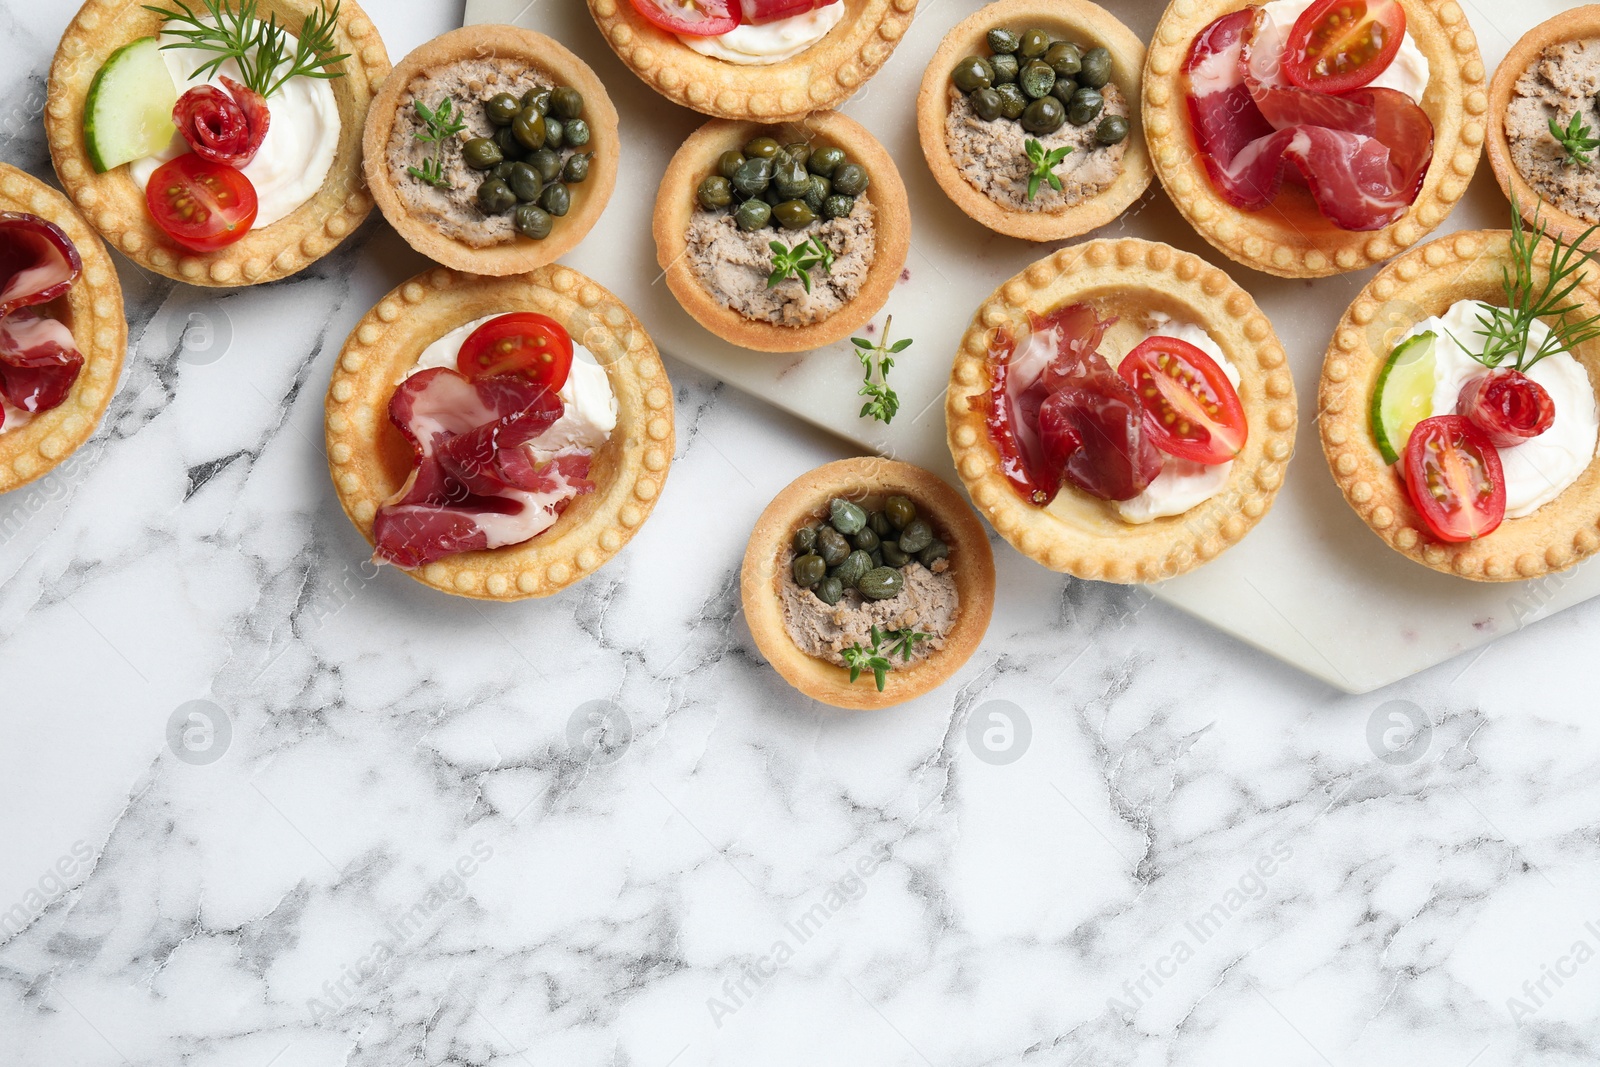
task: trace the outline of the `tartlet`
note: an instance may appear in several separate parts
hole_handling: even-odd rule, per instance
[[[798,119],[812,112],[836,107],[854,95],[887,61],[914,19],[917,0],[843,0],[848,10],[843,20],[822,40],[794,58],[776,64],[743,66],[701,55],[639,15],[629,0],[587,0],[588,7],[606,41],[628,68],[668,100],[713,117],[774,123]]]
[[[524,273],[553,262],[577,246],[597,222],[615,187],[620,151],[618,112],[597,75],[582,59],[556,41],[544,35],[515,26],[482,24],[451,31],[415,49],[399,62],[368,111],[363,139],[366,180],[385,218],[417,252],[454,269],[483,275],[500,276]],[[585,100],[584,117],[592,129],[593,162],[588,181],[573,187],[571,207],[548,238],[537,240],[516,237],[508,243],[479,248],[446,236],[412,214],[400,199],[386,155],[399,108],[409,106],[413,82],[427,72],[467,59],[512,57],[560,84],[579,89]]]
[[[67,294],[41,307],[66,322],[85,361],[64,403],[37,415],[25,426],[0,432],[0,493],[15,489],[46,475],[84,444],[96,429],[116,388],[126,350],[127,330],[122,293],[116,271],[103,245],[65,196],[15,167],[0,162],[0,210],[34,214],[56,225],[71,239],[82,262],[82,273]]]
[[[966,18],[949,32],[928,66],[917,99],[917,122],[922,151],[935,178],[948,197],[971,218],[997,233],[1040,242],[1074,238],[1113,221],[1144,194],[1153,176],[1141,115],[1141,78],[1145,63],[1145,48],[1138,38],[1110,12],[1087,0],[1071,5],[1053,4],[1043,0],[998,0]],[[980,53],[987,31],[995,26],[1040,28],[1107,48],[1114,60],[1113,80],[1128,102],[1130,128],[1120,174],[1111,187],[1085,201],[1054,212],[1014,210],[995,202],[973,187],[956,166],[947,147],[946,128],[950,112],[948,88],[951,70],[963,56]]]
[[[1386,464],[1370,430],[1370,409],[1376,381],[1396,340],[1414,325],[1464,299],[1504,305],[1502,270],[1510,261],[1508,231],[1475,231],[1443,237],[1403,256],[1380,272],[1356,298],[1340,323],[1325,357],[1319,389],[1319,427],[1324,453],[1336,483],[1355,512],[1388,546],[1431,569],[1479,581],[1517,581],[1567,569],[1600,550],[1600,463],[1593,461],[1567,490],[1529,516],[1505,519],[1495,531],[1474,541],[1455,544],[1435,540],[1411,502],[1397,474]],[[1572,352],[1600,393],[1600,341],[1589,341]],[[1600,287],[1592,276],[1573,297],[1583,303],[1577,319],[1600,313]],[[1542,284],[1550,258],[1550,244],[1540,244],[1535,283]]]
[[[788,683],[807,696],[835,707],[858,710],[885,708],[916,698],[942,685],[968,660],[981,642],[992,616],[995,582],[992,552],[981,523],[955,490],[930,472],[908,464],[873,456],[831,462],[799,477],[776,496],[759,517],[749,540],[741,571],[741,600],[746,621],[759,651]],[[889,672],[883,692],[878,691],[869,672],[852,684],[847,669],[805,653],[791,640],[783,621],[777,582],[787,567],[794,533],[826,512],[829,501],[836,496],[869,506],[896,494],[908,497],[938,526],[950,548],[949,559],[959,598],[959,612],[942,648],[927,657]]]
[[[977,310],[956,354],[946,400],[947,437],[955,465],[977,508],[1015,549],[1050,569],[1083,578],[1122,583],[1158,581],[1177,576],[1213,558],[1243,538],[1270,509],[1293,451],[1297,417],[1295,390],[1281,343],[1255,301],[1223,271],[1171,246],[1129,238],[1096,241],[1060,250],[1002,284]],[[1010,325],[1027,312],[1040,313],[1081,301],[1133,320],[1155,311],[1202,326],[1223,350],[1241,377],[1237,389],[1250,432],[1223,491],[1182,514],[1132,526],[1114,514],[1108,505],[1065,486],[1048,507],[1039,507],[1022,498],[1002,473],[999,453],[986,424],[982,401],[991,385],[988,349],[996,330]]]
[[[632,312],[605,288],[571,269],[553,265],[523,275],[492,279],[435,268],[399,285],[373,308],[349,336],[333,374],[326,400],[326,443],[331,475],[343,510],[370,543],[376,509],[405,482],[412,469],[411,449],[386,416],[395,385],[427,345],[451,330],[484,316],[513,311],[536,311],[556,320],[603,365],[617,403],[617,423],[607,442],[594,453],[590,476],[596,490],[578,498],[547,531],[521,544],[485,551],[461,553],[404,573],[442,592],[479,599],[507,601],[552,595],[588,575],[614,556],[648,518],[668,473],[674,449],[674,416],[670,385],[656,347]]]
[[[1600,4],[1591,4],[1565,11],[1531,29],[1518,40],[1495,71],[1489,87],[1487,150],[1492,170],[1503,192],[1516,203],[1524,219],[1532,224],[1537,211],[1540,227],[1546,232],[1570,243],[1583,235],[1593,225],[1576,217],[1543,199],[1525,179],[1512,160],[1505,120],[1517,82],[1548,47],[1570,41],[1600,38]],[[1594,251],[1600,244],[1592,237],[1587,247]]]
[[[838,112],[821,112],[796,123],[774,124],[713,119],[694,132],[673,156],[660,184],[652,224],[658,259],[669,288],[685,310],[708,331],[739,347],[766,352],[805,352],[843,339],[865,325],[881,310],[901,277],[910,249],[911,217],[907,191],[896,166],[884,147],[860,124]],[[695,277],[688,253],[687,233],[696,208],[696,189],[724,151],[737,148],[765,131],[782,143],[798,142],[842,148],[867,170],[872,180],[867,196],[875,210],[874,231],[876,248],[869,274],[855,298],[829,317],[806,326],[787,326],[748,319],[716,299]],[[772,230],[774,238],[782,238],[784,231]]]
[[[373,22],[353,0],[342,0],[336,27],[337,50],[351,57],[329,68],[344,75],[328,81],[338,105],[341,124],[338,153],[319,190],[291,214],[216,252],[194,252],[171,241],[151,219],[144,195],[124,166],[97,174],[90,161],[83,123],[85,103],[97,72],[110,54],[133,39],[159,34],[163,20],[137,0],[87,0],[64,32],[50,69],[44,118],[52,162],[66,192],[101,236],[139,265],[172,279],[200,286],[229,287],[271,282],[295,273],[328,253],[365,220],[374,203],[361,174],[362,129],[374,92],[390,71],[388,54]],[[297,29],[306,15],[317,8],[313,0],[259,0],[257,16],[276,15],[280,23]]]
[[[1156,171],[1173,202],[1200,234],[1222,253],[1249,267],[1284,278],[1324,277],[1374,266],[1413,245],[1440,224],[1467,189],[1480,158],[1489,106],[1485,68],[1472,30],[1461,7],[1452,0],[1400,0],[1407,17],[1408,30],[1430,65],[1430,80],[1421,105],[1435,126],[1434,154],[1415,202],[1399,220],[1377,231],[1344,231],[1327,222],[1304,186],[1287,181],[1270,208],[1250,213],[1231,205],[1215,191],[1194,143],[1182,85],[1182,66],[1195,35],[1219,17],[1247,6],[1245,0],[1173,0],[1157,26],[1144,72],[1143,105],[1145,135]]]

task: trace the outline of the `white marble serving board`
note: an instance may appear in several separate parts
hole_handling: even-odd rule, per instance
[[[616,196],[596,229],[566,261],[612,288],[642,317],[665,352],[858,445],[931,468],[957,483],[945,441],[942,401],[954,347],[975,308],[998,283],[1061,245],[1036,245],[991,234],[957,210],[936,186],[919,151],[913,103],[924,68],[948,28],[982,5],[976,0],[924,0],[912,27],[885,69],[843,108],[884,142],[899,165],[910,194],[915,224],[907,277],[885,309],[897,318],[894,333],[917,340],[892,373],[903,409],[891,429],[857,418],[860,366],[845,343],[799,356],[772,356],[736,349],[705,331],[684,313],[661,281],[649,228],[656,185],[671,153],[704,118],[665,101],[632,75],[606,46],[581,0],[466,0],[466,22],[515,22],[563,41],[596,68],[622,112],[625,153]],[[1296,457],[1274,510],[1239,546],[1197,572],[1153,588],[1153,595],[1350,693],[1367,692],[1425,669],[1600,593],[1600,567],[1580,567],[1564,575],[1526,583],[1479,585],[1430,572],[1387,549],[1346,506],[1326,469],[1311,416],[1321,359],[1336,322],[1372,272],[1312,282],[1280,280],[1234,266],[1191,231],[1157,184],[1127,216],[1094,235],[1130,235],[1172,243],[1227,267],[1268,312],[1290,354],[1303,413]],[[1491,71],[1521,33],[1565,7],[1557,0],[1487,5],[1463,1]],[[1485,160],[1468,195],[1440,231],[1506,226],[1509,211]],[[1131,0],[1109,6],[1147,41],[1163,9],[1162,0]]]

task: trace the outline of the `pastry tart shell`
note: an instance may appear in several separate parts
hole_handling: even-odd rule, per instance
[[[1145,134],[1156,171],[1173,202],[1198,232],[1223,254],[1256,270],[1286,278],[1324,277],[1366,268],[1395,256],[1434,230],[1463,196],[1480,160],[1489,103],[1485,68],[1472,30],[1456,0],[1401,0],[1411,36],[1430,64],[1430,80],[1421,105],[1435,125],[1434,155],[1416,201],[1399,220],[1375,232],[1345,231],[1325,220],[1305,186],[1288,181],[1270,206],[1254,213],[1231,205],[1216,192],[1193,140],[1181,70],[1195,36],[1218,17],[1247,6],[1246,0],[1172,0],[1156,29],[1145,68],[1143,102]]]
[[[1505,195],[1516,202],[1524,219],[1531,224],[1537,208],[1541,229],[1570,243],[1582,236],[1593,225],[1544,200],[1525,179],[1512,160],[1505,120],[1518,81],[1548,47],[1570,41],[1600,39],[1600,3],[1566,10],[1535,27],[1518,40],[1496,70],[1489,89],[1487,148],[1492,171]],[[1600,236],[1591,238],[1585,246],[1589,251],[1600,251]]]
[[[370,543],[376,509],[402,486],[413,469],[412,449],[388,418],[388,404],[397,384],[428,345],[455,328],[485,316],[516,311],[540,312],[563,324],[605,369],[618,406],[617,424],[606,444],[594,452],[590,477],[596,489],[574,500],[552,527],[526,542],[491,550],[461,553],[403,573],[442,592],[479,599],[508,601],[551,595],[587,576],[617,554],[649,516],[669,471],[674,449],[674,416],[670,385],[656,347],[632,312],[607,290],[572,269],[556,266],[495,280],[436,268],[415,277],[390,292],[365,316],[346,341],[331,380],[325,406],[326,446],[332,480],[345,513]]]
[[[803,122],[778,124],[713,119],[694,132],[675,153],[660,184],[652,223],[659,263],[669,287],[685,311],[710,332],[739,347],[766,352],[806,352],[846,338],[866,324],[886,304],[903,271],[910,249],[911,217],[908,193],[893,160],[880,142],[856,121],[834,111],[808,116]],[[870,183],[866,196],[874,208],[875,253],[871,269],[855,299],[824,320],[797,328],[748,319],[718,300],[696,279],[688,252],[687,232],[697,207],[696,190],[702,179],[713,173],[719,155],[762,135],[772,135],[782,143],[806,142],[814,147],[837,146],[868,171]],[[782,239],[786,231],[774,228],[773,240]]]
[[[1442,313],[1461,299],[1504,304],[1501,269],[1510,262],[1508,231],[1475,231],[1447,236],[1413,251],[1383,269],[1357,297],[1342,320],[1325,357],[1319,389],[1319,427],[1324,453],[1334,478],[1352,508],[1385,543],[1407,557],[1440,572],[1486,582],[1522,580],[1568,569],[1600,549],[1600,463],[1593,460],[1573,484],[1530,516],[1506,519],[1494,532],[1473,542],[1454,544],[1436,540],[1411,502],[1399,477],[1384,460],[1370,432],[1370,408],[1377,379],[1398,339],[1419,321]],[[1600,395],[1600,341],[1589,341],[1572,353],[1588,374],[1591,387]],[[1574,296],[1583,306],[1575,320],[1600,313],[1600,286],[1592,276]],[[1534,281],[1541,286],[1548,272],[1549,244],[1541,243]]]
[[[948,681],[970,658],[984,637],[993,612],[995,575],[992,551],[981,523],[956,491],[932,473],[908,464],[876,457],[862,457],[829,463],[798,478],[777,495],[760,516],[750,538],[741,571],[741,599],[745,618],[759,651],[787,682],[805,695],[835,707],[854,710],[886,708],[920,697]],[[791,639],[784,624],[778,585],[789,565],[792,538],[797,529],[825,516],[829,499],[839,497],[875,505],[891,495],[904,495],[913,501],[950,547],[950,573],[956,582],[959,605],[955,621],[941,649],[906,667],[897,662],[880,694],[869,671],[852,684],[847,669],[804,653]]]
[[[151,218],[144,193],[132,179],[127,164],[96,174],[88,154],[83,122],[88,93],[97,72],[113,51],[137,38],[159,34],[163,20],[136,0],[87,0],[64,32],[50,69],[44,118],[51,156],[61,183],[81,212],[107,241],[139,265],[172,279],[199,286],[234,287],[274,281],[298,272],[330,251],[364,222],[374,204],[361,174],[362,127],[376,87],[390,71],[388,55],[373,22],[353,0],[343,0],[337,23],[337,50],[351,57],[330,68],[344,74],[328,82],[338,105],[341,127],[337,154],[318,192],[288,216],[252,231],[235,243],[213,252],[196,252],[172,242]],[[259,0],[257,16],[275,15],[294,32],[317,6],[315,0]]]
[[[1069,5],[1039,0],[1000,0],[971,15],[949,32],[928,66],[917,99],[918,130],[924,156],[939,186],[963,212],[990,230],[1013,237],[1040,242],[1075,238],[1114,220],[1148,190],[1153,174],[1142,126],[1140,99],[1146,48],[1134,34],[1110,12],[1087,0]],[[1102,45],[1113,55],[1114,83],[1128,100],[1130,130],[1119,176],[1113,184],[1098,195],[1055,211],[1014,210],[994,201],[972,186],[958,169],[948,149],[947,126],[950,110],[950,72],[963,57],[982,53],[987,31],[997,26],[1019,28],[1035,26],[1091,46]]]
[[[575,248],[596,224],[614,190],[621,151],[618,112],[597,75],[583,60],[555,40],[533,31],[510,25],[479,24],[454,30],[422,45],[403,58],[384,85],[367,114],[363,139],[366,181],[385,218],[416,251],[454,270],[492,276],[521,274],[552,263]],[[508,243],[480,248],[441,234],[435,227],[411,214],[399,196],[387,157],[388,144],[400,109],[411,105],[410,83],[427,72],[466,60],[491,57],[514,58],[558,83],[578,89],[586,101],[583,116],[591,128],[590,150],[594,155],[588,180],[570,187],[572,205],[567,215],[557,219],[552,234],[542,241],[517,236]]]
[[[1084,578],[1119,583],[1154,582],[1172,578],[1209,561],[1243,538],[1271,508],[1293,451],[1297,420],[1295,389],[1284,350],[1271,325],[1249,294],[1223,272],[1193,255],[1163,244],[1131,239],[1095,241],[1059,250],[1001,285],[977,311],[955,357],[946,402],[947,437],[955,465],[978,510],[1013,547],[1047,568]],[[1157,312],[1200,326],[1216,341],[1240,375],[1238,393],[1248,421],[1249,435],[1223,489],[1185,513],[1137,525],[1123,521],[1109,504],[1064,485],[1051,505],[1041,508],[1025,500],[1002,473],[1000,455],[986,424],[984,403],[992,381],[988,351],[997,329],[1025,322],[1025,312],[1043,313],[1078,301],[1093,304],[1102,315],[1118,315],[1122,320],[1107,337],[1115,346],[1119,330],[1136,328],[1144,314]]]
[[[664,97],[678,104],[713,117],[771,123],[796,120],[812,112],[837,107],[856,94],[887,61],[904,36],[915,16],[917,0],[843,0],[848,10],[839,24],[823,39],[790,60],[764,65],[739,65],[699,54],[640,15],[629,0],[586,0],[591,13],[607,43],[629,69]]]
[[[59,406],[37,415],[20,428],[0,430],[0,493],[21,487],[51,472],[86,442],[99,423],[116,388],[126,349],[127,331],[121,287],[114,266],[102,243],[64,195],[15,167],[0,162],[0,211],[28,212],[59,226],[74,243],[82,262],[82,273],[66,294],[38,308],[66,322],[85,361],[66,399]]]

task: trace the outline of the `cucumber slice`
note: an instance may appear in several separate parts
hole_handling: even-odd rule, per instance
[[[131,42],[111,54],[93,78],[85,107],[84,130],[90,160],[98,173],[153,154],[166,147],[176,133],[171,114],[179,94],[161,53],[156,37],[144,37]]]
[[[1399,461],[1416,424],[1434,414],[1432,400],[1436,379],[1435,349],[1438,336],[1432,332],[1424,332],[1405,341],[1392,352],[1377,381],[1372,400],[1370,417],[1374,438],[1387,463],[1393,464]]]

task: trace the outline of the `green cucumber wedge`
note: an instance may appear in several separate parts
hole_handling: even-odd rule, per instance
[[[98,173],[153,154],[166,147],[176,133],[171,114],[179,94],[161,53],[157,38],[145,36],[122,47],[111,54],[93,78],[85,107],[84,129],[89,158]]]
[[[1432,332],[1425,332],[1405,341],[1393,351],[1379,376],[1372,399],[1370,415],[1374,439],[1388,464],[1398,463],[1417,423],[1433,415],[1433,395],[1436,379],[1435,349],[1438,336]]]

